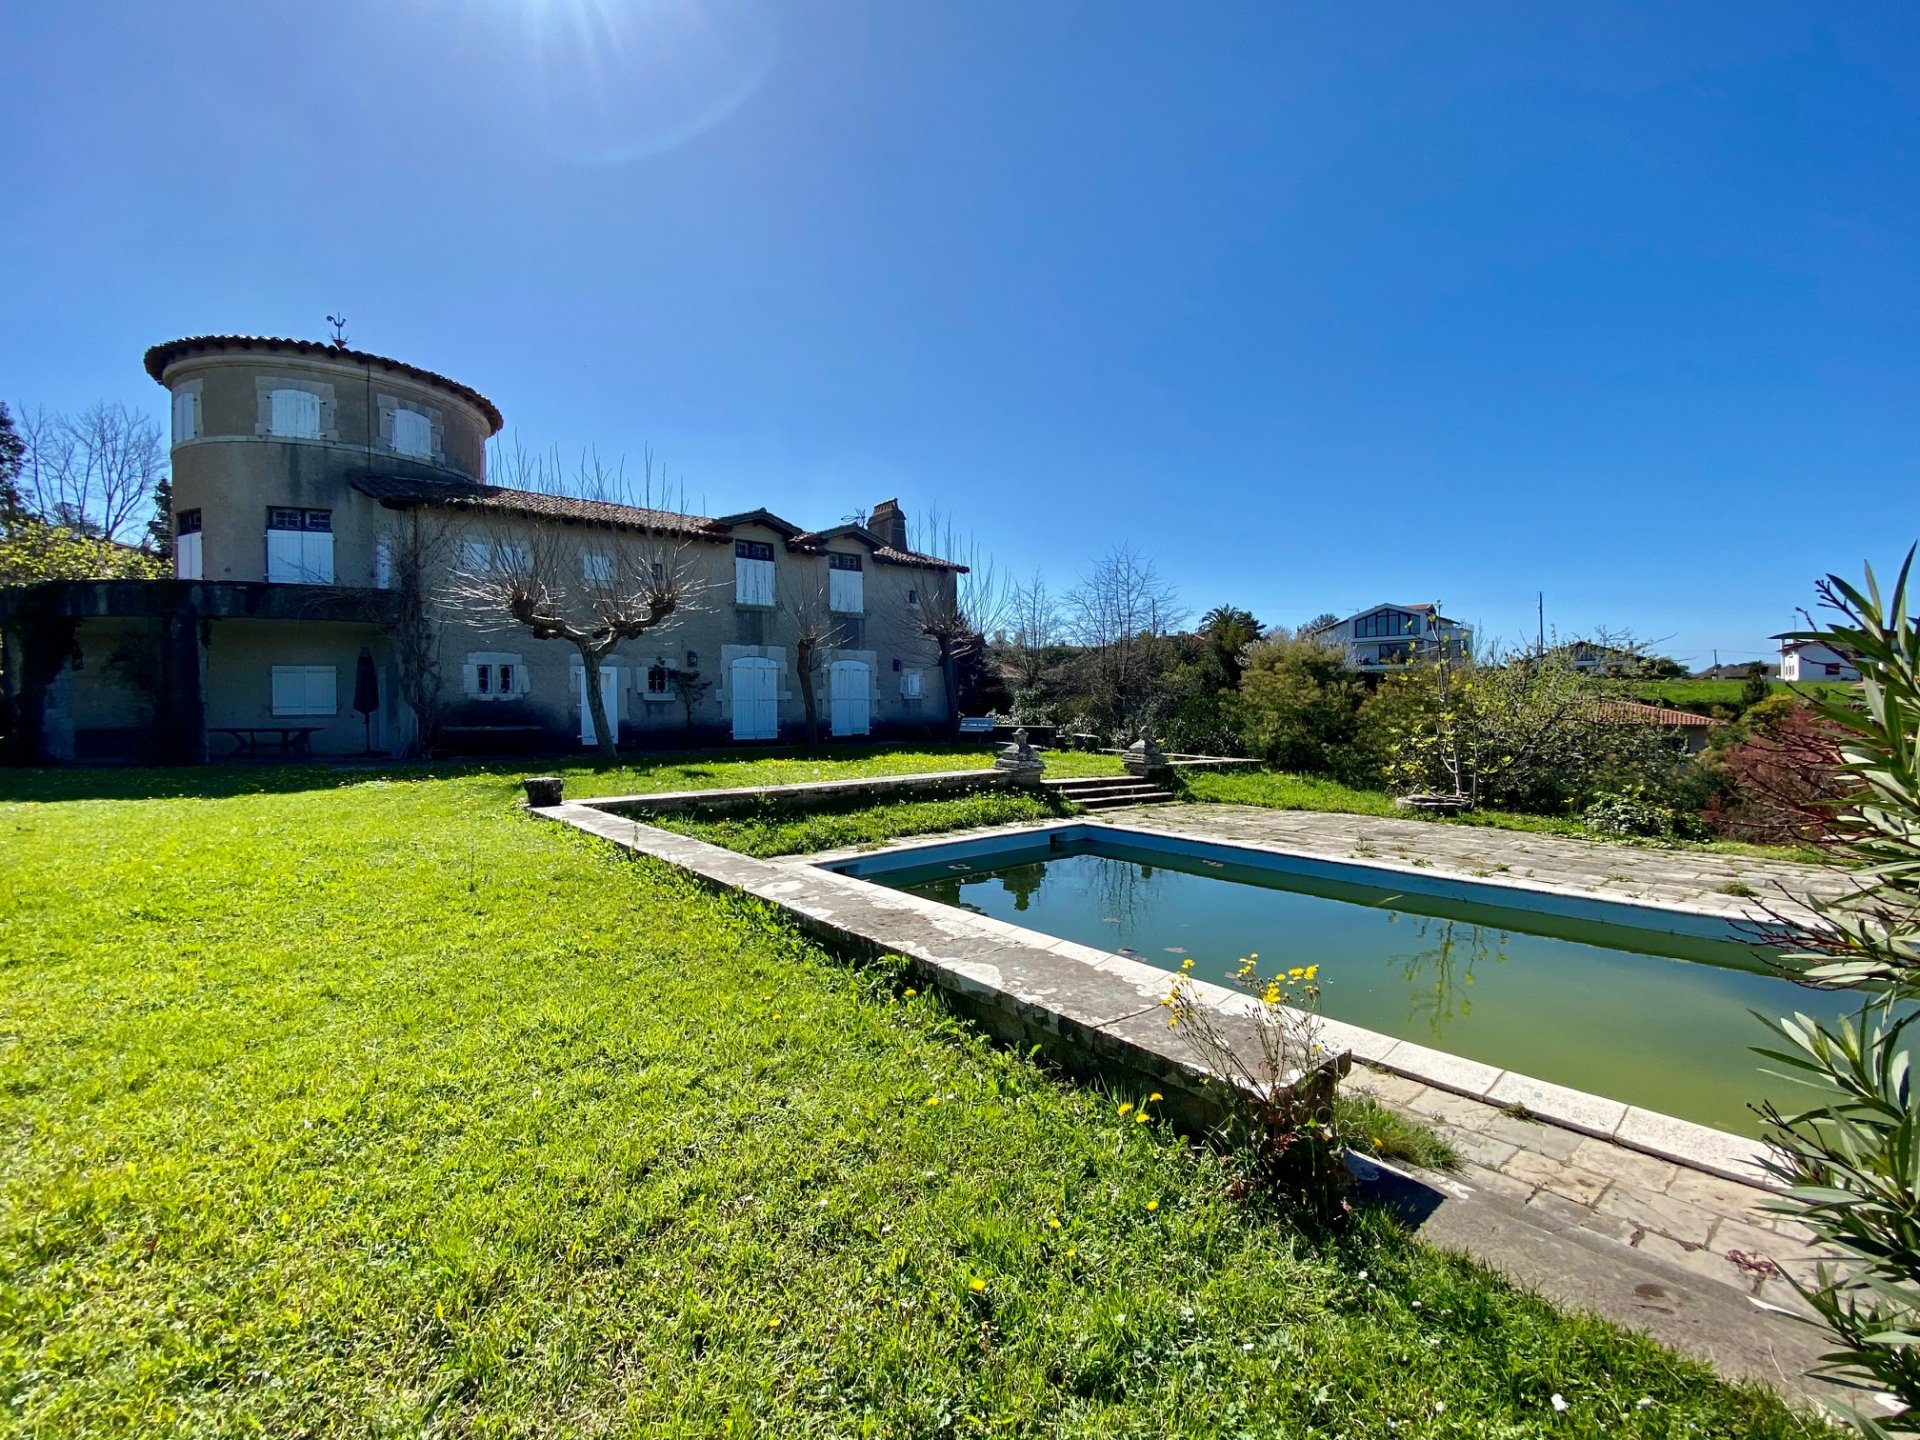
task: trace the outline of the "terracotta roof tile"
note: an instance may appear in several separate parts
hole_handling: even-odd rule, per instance
[[[1624,723],[1703,728],[1709,728],[1718,723],[1711,718],[1690,712],[1666,707],[1627,701],[1603,701],[1597,707],[1597,713],[1602,719]]]
[[[726,529],[713,519],[674,512],[488,485],[480,482],[451,479],[384,475],[359,476],[352,482],[358,490],[383,503],[398,505],[413,503],[524,516],[680,535],[719,542],[726,538]]]

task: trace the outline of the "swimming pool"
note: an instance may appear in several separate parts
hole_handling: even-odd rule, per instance
[[[1753,1013],[1834,1015],[1852,1007],[1847,997],[1796,986],[1773,972],[1752,938],[1715,916],[1470,882],[1076,825],[1044,835],[921,847],[837,864],[836,869],[1046,934],[1122,954],[1174,972],[1190,956],[1197,977],[1229,984],[1241,957],[1257,953],[1265,971],[1317,963],[1328,1017],[1570,1087],[1745,1135],[1759,1132],[1750,1106],[1765,1096],[1791,1097],[1795,1086],[1763,1073],[1751,1047],[1767,1037]]]

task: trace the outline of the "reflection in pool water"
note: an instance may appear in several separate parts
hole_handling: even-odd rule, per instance
[[[1836,1014],[1850,1007],[1844,998],[1799,987],[1774,973],[1750,946],[1303,877],[1198,857],[1176,856],[1103,840],[870,875],[875,881],[1172,970],[1191,954],[1197,977],[1228,983],[1240,957],[1258,952],[1265,969],[1317,963],[1328,1016],[1568,1086],[1743,1133],[1758,1133],[1750,1105],[1767,1095],[1791,1097],[1794,1086],[1762,1073],[1750,1047],[1766,1038],[1751,1012]]]

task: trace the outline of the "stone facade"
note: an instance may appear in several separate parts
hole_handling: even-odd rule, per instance
[[[645,545],[686,580],[687,599],[668,621],[607,656],[600,683],[623,745],[647,746],[796,740],[804,728],[798,616],[810,603],[832,611],[836,642],[810,647],[820,735],[824,739],[938,734],[951,714],[933,641],[918,633],[918,614],[952,595],[959,567],[906,549],[906,518],[893,500],[874,508],[875,525],[805,529],[765,510],[716,519],[612,505],[584,506],[487,485],[484,448],[502,422],[492,403],[462,384],[395,360],[306,342],[207,336],[154,347],[147,369],[172,397],[176,581],[26,587],[0,594],[17,747],[28,760],[220,758],[243,743],[225,730],[298,728],[311,754],[395,753],[411,745],[419,727],[405,702],[391,611],[413,574],[433,616],[444,721],[453,740],[550,750],[580,745],[591,732],[576,649],[450,601],[478,555],[567,543],[579,558]],[[371,664],[374,709],[354,710],[356,679]]]

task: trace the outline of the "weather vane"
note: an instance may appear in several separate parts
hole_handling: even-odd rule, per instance
[[[326,317],[328,325],[333,327],[332,343],[336,348],[345,349],[346,345],[345,326],[347,322],[347,318],[344,314],[337,316],[330,314]]]

